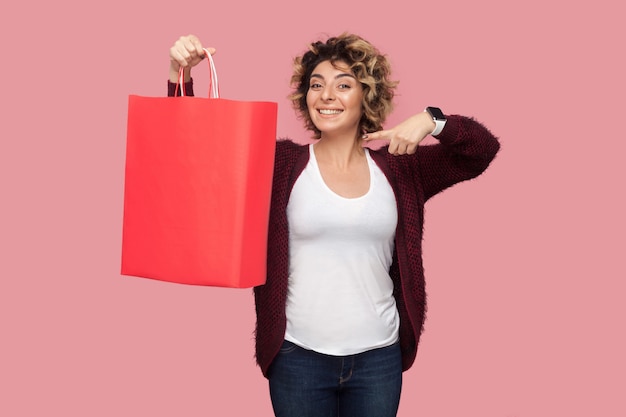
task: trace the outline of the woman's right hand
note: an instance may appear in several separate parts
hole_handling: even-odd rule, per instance
[[[186,82],[190,80],[191,76],[191,68],[201,62],[206,56],[202,45],[199,39],[193,35],[188,35],[179,38],[170,49],[170,63],[169,78],[171,82],[176,83],[178,82],[179,69],[183,66],[184,81]],[[214,48],[207,48],[212,55],[216,52]]]

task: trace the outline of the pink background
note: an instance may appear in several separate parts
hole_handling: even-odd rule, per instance
[[[624,232],[624,79],[625,69],[623,16],[616,1],[575,2],[536,0],[513,3],[492,0],[435,2],[387,1],[298,2],[282,0],[167,3],[150,1],[111,1],[98,3],[63,0],[55,2],[12,2],[2,6],[0,30],[3,39],[0,168],[0,416],[271,416],[266,383],[253,360],[254,313],[251,290],[191,287],[120,276],[120,264],[127,95],[164,95],[170,45],[182,34],[193,33],[219,50],[216,59],[223,98],[279,102],[279,136],[307,139],[286,100],[292,58],[317,37],[349,30],[363,35],[389,55],[400,83],[397,109],[389,126],[430,105],[479,118],[502,139],[502,151],[486,174],[434,198],[427,206],[424,251],[430,306],[426,329],[415,366],[406,373],[399,415],[439,417],[626,416],[626,376]],[[206,72],[196,71],[198,94],[206,96]]]

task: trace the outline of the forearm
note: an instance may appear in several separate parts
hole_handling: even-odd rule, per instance
[[[453,153],[458,155],[467,160],[480,160],[486,163],[485,168],[495,157],[500,147],[498,139],[483,125],[474,119],[469,117],[457,115],[450,115],[442,132],[436,136],[438,141]]]
[[[487,128],[472,118],[456,115],[449,115],[443,130],[436,138],[441,143],[434,145],[420,146],[418,161],[420,176],[423,181],[424,191],[427,199],[452,185],[478,176],[487,168],[496,155],[500,147],[498,140]]]
[[[169,73],[169,81],[173,83],[177,83],[179,80],[179,70],[175,68],[172,66],[170,66]],[[184,71],[183,72],[184,82],[187,82],[191,80],[191,67],[187,67],[182,70]]]
[[[175,83],[168,79],[168,97],[181,96],[181,89],[179,85],[178,87],[177,80]],[[193,85],[193,79],[190,79],[184,83],[185,93],[186,96],[194,96]]]

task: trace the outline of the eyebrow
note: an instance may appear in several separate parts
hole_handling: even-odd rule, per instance
[[[351,74],[347,73],[342,73],[335,76],[335,79],[339,79],[344,77],[348,77],[353,79],[357,79]],[[313,73],[315,74],[311,74],[310,78],[319,78],[323,80],[324,80],[324,78],[321,74]]]

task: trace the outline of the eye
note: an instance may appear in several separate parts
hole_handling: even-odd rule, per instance
[[[320,83],[311,83],[309,87],[310,89],[317,90],[323,87],[322,86]]]
[[[340,89],[350,89],[351,87],[351,85],[344,83],[343,84],[339,84],[338,87]]]

